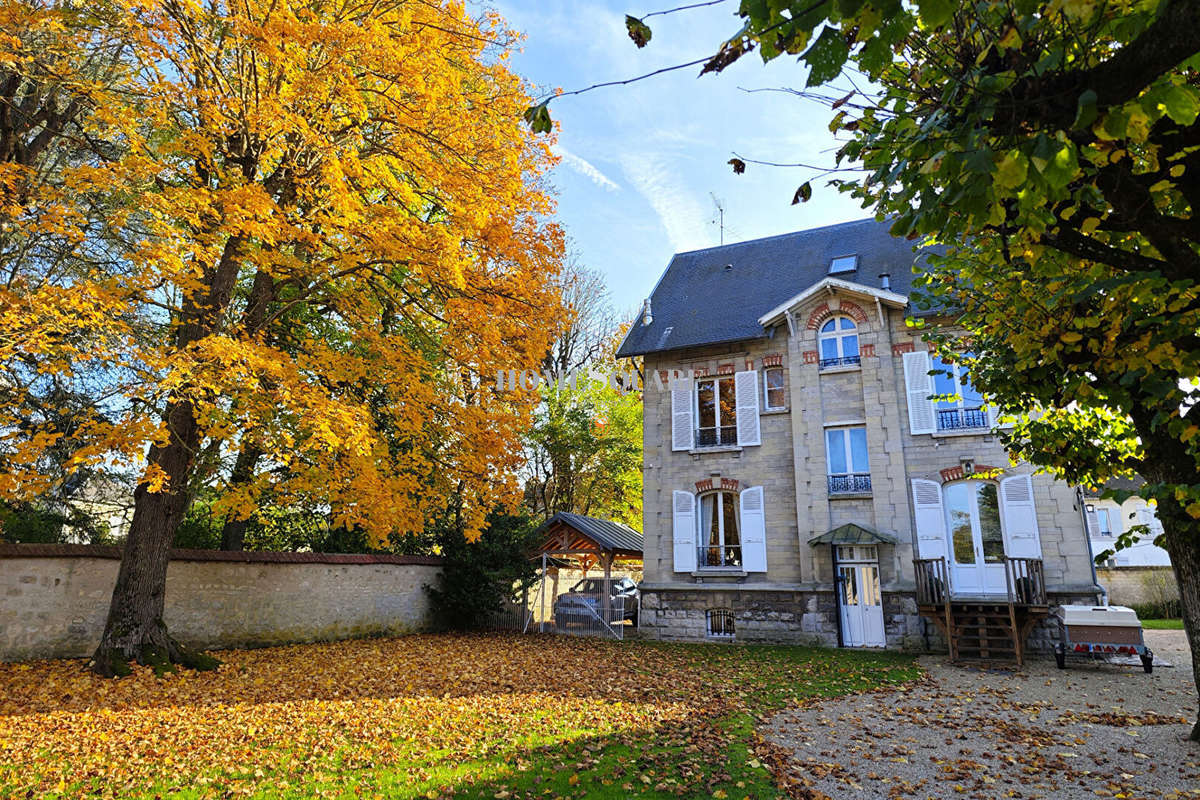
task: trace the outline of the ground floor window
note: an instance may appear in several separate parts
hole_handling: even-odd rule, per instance
[[[705,567],[741,566],[742,562],[739,523],[738,497],[734,492],[714,492],[700,496],[698,566]]]
[[[1005,556],[999,509],[998,487],[995,483],[975,481],[965,481],[947,485],[943,491],[952,556],[955,563],[961,565],[984,563],[1003,563]]]

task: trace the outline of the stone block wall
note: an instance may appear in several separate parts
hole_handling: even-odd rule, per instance
[[[1179,597],[1178,585],[1171,567],[1149,566],[1118,566],[1097,569],[1098,582],[1108,590],[1110,604],[1127,606],[1149,603],[1158,603]]]
[[[427,628],[430,609],[424,586],[435,581],[441,561],[425,557],[296,553],[242,553],[172,550],[167,576],[165,622],[174,636],[186,645],[208,649],[331,640],[371,635],[395,635]],[[90,656],[102,633],[119,565],[119,548],[70,545],[0,545],[0,661]]]

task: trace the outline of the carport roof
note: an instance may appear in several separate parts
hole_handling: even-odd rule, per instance
[[[549,534],[539,550],[550,554],[557,553],[579,552],[578,541],[573,543],[561,535],[564,527],[594,543],[596,547],[586,549],[608,551],[621,555],[642,557],[644,542],[642,534],[625,525],[609,520],[566,512],[558,512],[539,527],[539,531]]]

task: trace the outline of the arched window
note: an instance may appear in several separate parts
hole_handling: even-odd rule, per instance
[[[836,316],[823,323],[819,331],[818,342],[821,368],[848,365],[858,365],[860,361],[857,327],[853,320],[845,316]]]
[[[698,497],[699,508],[698,523],[698,566],[703,567],[736,567],[742,565],[741,541],[739,523],[738,494],[727,491],[717,491],[703,494]]]

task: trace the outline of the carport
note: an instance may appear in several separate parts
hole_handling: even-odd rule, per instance
[[[644,541],[641,533],[623,524],[609,520],[566,512],[557,512],[537,529],[543,535],[533,555],[542,561],[543,583],[548,576],[552,581],[551,597],[558,597],[558,576],[560,567],[576,568],[585,572],[598,567],[604,571],[602,600],[605,613],[608,609],[613,565],[618,562],[642,562]]]

